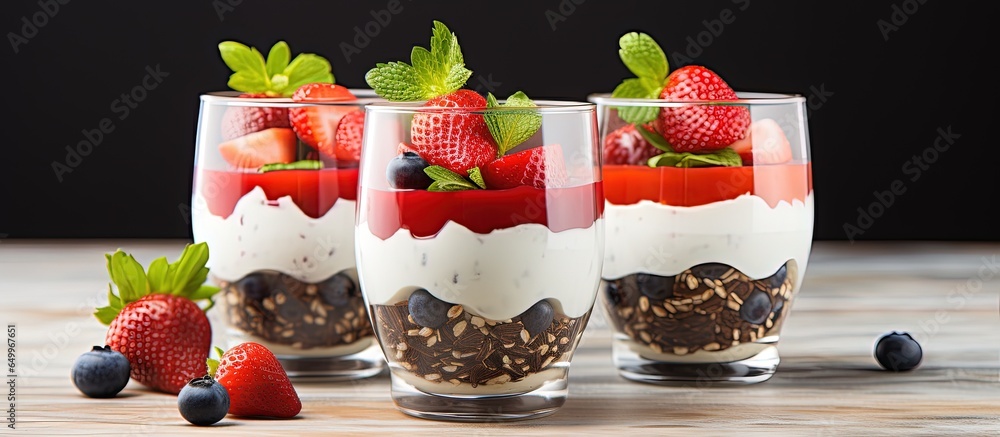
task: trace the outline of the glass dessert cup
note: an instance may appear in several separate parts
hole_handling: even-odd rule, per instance
[[[364,104],[380,100],[367,90],[351,90],[359,99],[334,103],[297,103],[287,98],[244,98],[233,92],[209,93],[201,96],[191,214],[194,241],[208,243],[211,249],[209,280],[222,289],[217,300],[220,317],[224,323],[227,348],[246,341],[258,342],[274,352],[291,378],[314,377],[333,380],[365,378],[380,373],[386,367],[375,343],[366,308],[357,283],[353,234],[359,162],[333,158],[304,143],[288,116],[296,111],[322,111],[336,121],[349,114],[364,111]],[[262,164],[296,162],[291,168],[266,171]]]
[[[745,138],[729,147],[740,153],[741,166],[692,167],[604,164],[607,239],[600,301],[614,329],[613,361],[623,378],[647,383],[704,387],[718,385],[762,383],[772,377],[780,361],[777,347],[779,335],[800,286],[811,249],[814,211],[805,99],[798,95],[739,93],[740,100],[670,102],[658,99],[618,99],[606,94],[592,94],[588,100],[598,104],[602,140],[609,141],[631,128],[618,116],[619,108],[655,107],[657,111],[695,106],[740,106],[748,109],[752,123]]]
[[[586,103],[544,101],[529,109],[496,108],[487,110],[425,107],[416,102],[368,105],[360,182],[356,245],[360,283],[376,335],[389,366],[393,401],[399,410],[415,417],[457,421],[496,421],[535,418],[554,413],[566,400],[571,359],[589,318],[599,288],[604,239],[602,211],[604,206],[597,142],[596,106]],[[441,192],[421,188],[401,189],[389,182],[391,161],[411,150],[411,126],[420,117],[482,117],[485,111],[526,111],[541,115],[541,129],[509,153],[544,154],[545,182],[502,189],[491,188],[488,176],[485,189]]]

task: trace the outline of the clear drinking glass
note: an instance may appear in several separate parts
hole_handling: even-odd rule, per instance
[[[218,303],[229,347],[248,340],[260,343],[276,354],[289,376],[349,379],[368,377],[379,373],[386,367],[375,343],[366,308],[357,283],[354,244],[354,227],[359,162],[320,152],[302,141],[300,132],[291,127],[290,115],[298,111],[312,111],[331,133],[352,114],[364,113],[364,104],[379,100],[369,90],[351,90],[359,99],[333,103],[298,103],[286,98],[243,98],[232,92],[209,93],[201,96],[191,213],[194,241],[208,243],[211,248],[210,281],[222,288]],[[284,169],[268,170],[270,163],[296,163]],[[363,126],[363,121],[353,120],[354,126]]]
[[[729,146],[740,155],[738,166],[689,167],[636,165],[604,165],[607,236],[601,302],[615,331],[613,358],[621,377],[649,383],[707,386],[726,383],[757,383],[770,379],[779,364],[778,337],[802,282],[812,244],[814,208],[805,99],[797,95],[739,93],[739,101],[668,101],[657,99],[618,99],[606,94],[592,94],[588,100],[598,104],[602,140],[611,142],[626,137],[635,144],[646,140],[618,116],[620,108],[652,107],[681,114],[693,106],[736,106],[748,108],[752,123],[745,138]]]
[[[441,420],[490,421],[539,417],[553,413],[566,401],[570,360],[587,323],[599,288],[604,241],[602,211],[604,207],[597,141],[596,106],[587,102],[537,102],[538,107],[479,109],[425,107],[418,103],[370,104],[367,108],[356,235],[359,280],[378,340],[389,364],[394,404],[408,415]],[[480,166],[487,188],[445,192],[427,190],[430,179],[420,179],[427,164],[412,160],[420,154],[411,145],[411,126],[441,125],[442,120],[469,125],[486,114],[520,112],[541,115],[541,128],[499,161]],[[511,187],[493,181],[497,167],[509,176],[514,172],[545,173],[529,181],[521,178]],[[414,183],[399,180],[398,164],[409,155]]]

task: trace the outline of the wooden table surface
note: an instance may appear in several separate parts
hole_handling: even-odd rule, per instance
[[[107,276],[102,255],[121,247],[144,264],[161,255],[174,260],[186,241],[31,241],[7,239],[0,242],[0,322],[17,324],[16,430],[6,429],[11,434],[48,435],[187,435],[436,434],[475,435],[662,434],[691,435],[1000,435],[1000,244],[920,242],[816,242],[798,300],[783,329],[779,350],[783,359],[775,376],[765,383],[733,388],[684,388],[656,386],[626,381],[615,374],[610,357],[610,332],[602,313],[596,310],[571,366],[569,397],[563,408],[548,417],[512,423],[458,424],[412,418],[397,411],[390,400],[388,377],[384,374],[359,382],[295,382],[304,406],[299,418],[291,420],[251,420],[228,418],[209,428],[192,427],[179,416],[174,396],[150,392],[132,381],[116,399],[87,399],[70,383],[70,367],[78,355],[103,342],[105,330],[90,314],[106,298]],[[871,353],[876,338],[891,330],[908,331],[923,345],[924,362],[913,372],[895,373],[880,370]]]

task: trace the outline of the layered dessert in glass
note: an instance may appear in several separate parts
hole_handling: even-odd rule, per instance
[[[615,330],[614,359],[620,375],[637,381],[705,386],[722,383],[755,383],[770,379],[779,364],[778,337],[801,284],[811,249],[814,205],[804,97],[796,95],[735,92],[716,72],[697,64],[670,70],[663,52],[647,34],[629,33],[621,38],[621,59],[637,77],[625,80],[613,93],[592,95],[589,100],[599,105],[606,201],[606,247],[601,301]]]
[[[410,83],[407,90],[385,84],[398,64],[379,64],[367,77],[370,85],[390,102],[367,105],[356,237],[359,278],[377,336],[391,370],[393,402],[406,414],[436,419],[477,421],[537,417],[553,412],[565,402],[569,364],[595,301],[603,258],[603,198],[599,164],[595,105],[583,102],[535,102],[519,91],[502,100],[461,87],[463,79],[442,90]],[[468,78],[454,34],[437,21],[428,53],[450,63],[443,71],[458,71]]]
[[[277,71],[267,81],[274,90],[240,89],[251,86],[236,79],[258,71],[245,60],[261,54],[233,41],[219,45],[225,61],[235,72],[229,84],[238,89],[201,95],[191,215],[194,240],[211,245],[211,280],[222,289],[219,301],[230,345],[250,340],[264,345],[276,354],[289,375],[353,379],[378,374],[384,366],[374,345],[374,336],[357,280],[353,235],[361,141],[364,124],[364,104],[378,100],[371,91],[350,89],[334,84],[328,63],[317,55],[303,54],[274,67],[272,57],[282,58],[280,43],[268,53],[267,68]]]

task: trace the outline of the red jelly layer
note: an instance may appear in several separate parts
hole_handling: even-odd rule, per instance
[[[285,170],[262,173],[250,173],[210,170],[201,170],[196,173],[196,177],[202,176],[201,189],[209,210],[214,215],[226,218],[233,212],[236,204],[242,197],[256,187],[262,188],[268,200],[275,200],[288,195],[301,211],[312,218],[319,218],[326,214],[339,199],[356,200],[358,183],[358,168],[331,168],[317,170]]]
[[[566,188],[540,189],[529,186],[522,186],[501,190],[472,190],[452,192],[431,192],[423,190],[391,191],[371,189],[367,190],[368,199],[366,217],[371,232],[382,239],[387,239],[401,229],[408,229],[415,238],[435,236],[448,221],[458,223],[476,233],[485,234],[498,230],[529,223],[541,224],[556,232],[577,228],[588,228],[603,215],[604,201],[603,186],[601,182],[590,184]]]
[[[608,203],[620,205],[636,204],[643,199],[671,206],[696,206],[734,198],[747,193],[762,197],[773,208],[781,201],[791,203],[795,198],[803,202],[812,190],[811,163],[798,164],[762,165],[757,166],[688,168],[632,166],[628,165],[605,165],[602,170]]]

